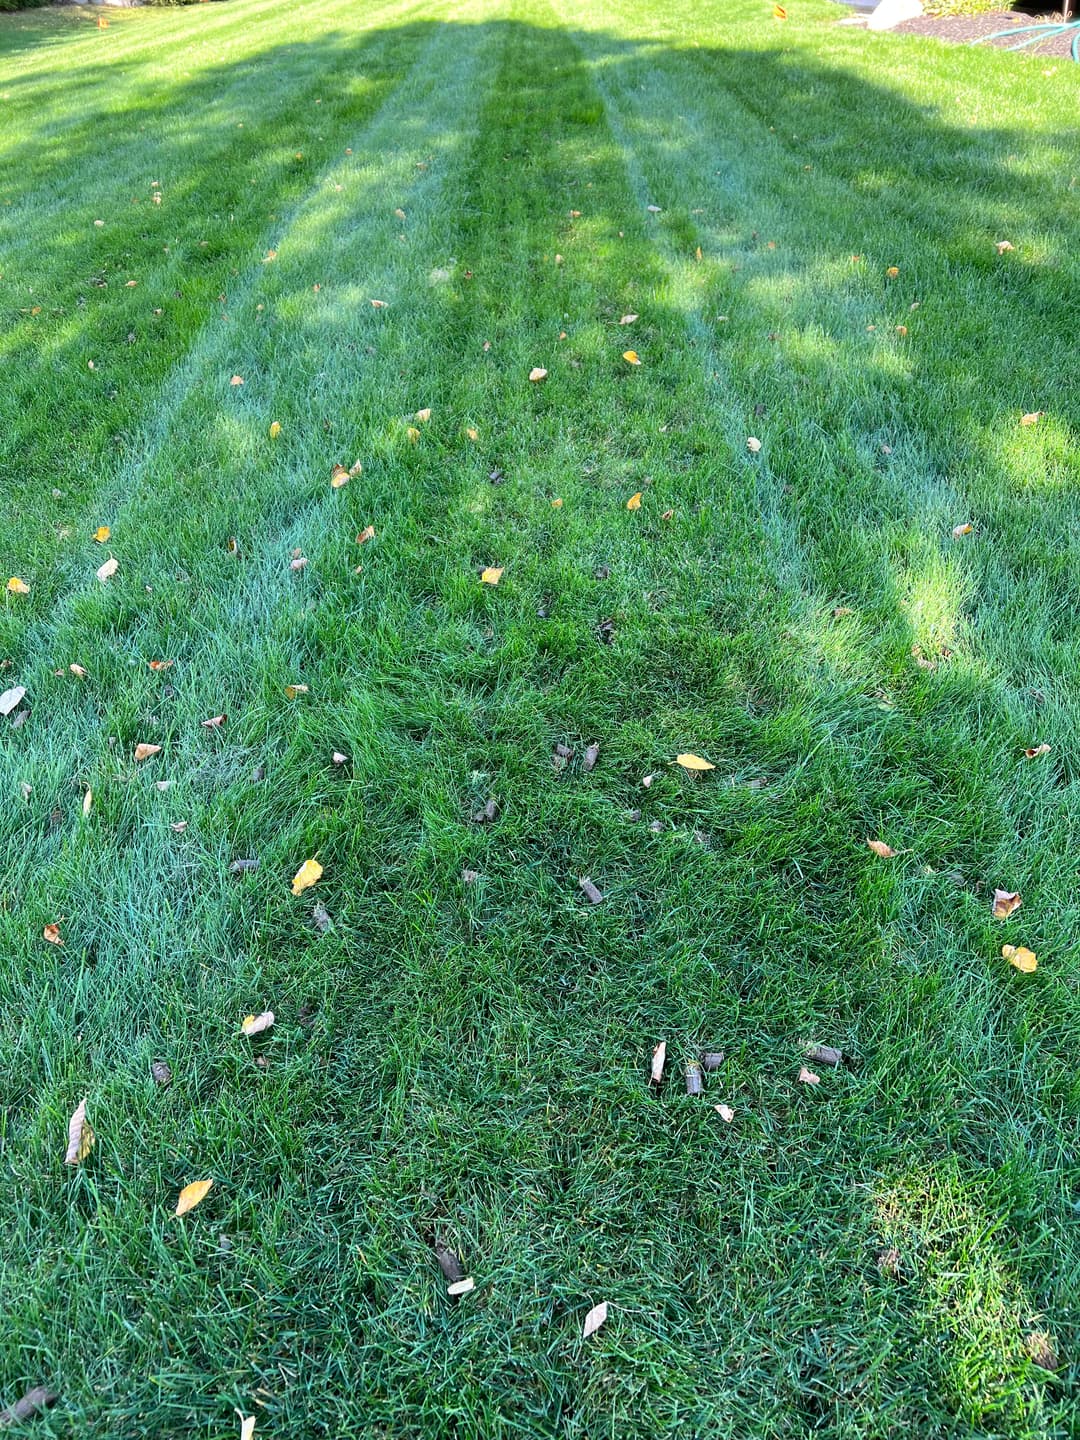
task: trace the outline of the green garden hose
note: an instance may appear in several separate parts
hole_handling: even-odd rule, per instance
[[[1043,22],[1033,25],[1009,29],[978,37],[968,43],[973,45],[1001,38],[1011,37],[1015,35],[1028,34],[1029,38],[1021,40],[1018,44],[1004,47],[1009,50],[1016,50],[1039,43],[1041,39],[1072,32],[1070,54],[1073,61],[1080,64],[1080,20],[1074,21],[1049,23]]]

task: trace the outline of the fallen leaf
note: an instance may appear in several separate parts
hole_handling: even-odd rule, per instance
[[[748,451],[756,454],[762,449],[762,442],[756,437],[752,436],[747,438],[746,444]]]
[[[238,375],[234,375],[230,381],[230,385],[234,387],[242,386],[244,382],[243,378]]]
[[[1000,889],[995,889],[992,905],[993,918],[1000,920],[1006,920],[1019,908],[1022,902],[1022,898],[1019,892],[1010,892]]]
[[[272,1027],[275,1022],[274,1011],[265,1011],[256,1015],[250,1014],[245,1017],[241,1023],[241,1031],[246,1036],[253,1036],[264,1032]]]
[[[467,427],[465,432],[468,439],[472,442],[479,442],[479,431],[473,427]]]
[[[675,755],[675,763],[688,771],[708,771],[715,768],[714,764],[693,753],[686,752]]]
[[[811,1071],[806,1066],[801,1066],[798,1076],[798,1082],[817,1086],[820,1082],[820,1077]]]
[[[457,1297],[472,1292],[476,1286],[473,1277],[464,1277],[459,1280],[451,1282],[447,1287],[447,1294],[452,1297]]]
[[[172,1078],[172,1073],[171,1069],[167,1063],[159,1061],[153,1061],[150,1068],[152,1077],[155,1083],[164,1086],[170,1085]]]
[[[227,715],[221,714],[210,718],[201,722],[202,728],[216,729],[221,727],[227,721]]]
[[[1037,967],[1037,957],[1031,950],[1021,946],[1007,945],[1002,946],[1002,956],[1008,960],[1020,973],[1033,973]]]
[[[323,873],[323,867],[316,859],[312,858],[304,862],[292,881],[292,895],[297,896],[318,882]]]
[[[305,568],[309,562],[307,558],[302,555],[299,555],[292,558],[290,562],[290,569],[294,572],[298,572]]]
[[[661,1041],[654,1048],[652,1055],[650,1070],[650,1080],[652,1084],[659,1085],[662,1081],[664,1068],[666,1060],[666,1041]]]
[[[406,429],[406,436],[410,443],[414,444],[418,443],[420,436],[420,430],[414,426],[408,426]]]
[[[118,562],[115,557],[111,557],[99,567],[96,572],[96,577],[100,582],[104,583],[116,573],[118,569]]]
[[[866,841],[867,846],[873,853],[881,858],[894,858],[897,852],[884,842],[879,840],[873,840],[868,838]]]
[[[305,694],[309,692],[309,687],[305,684],[289,684],[284,687],[284,693],[287,699],[291,701],[301,694]]]
[[[17,577],[11,577],[7,582],[7,589],[9,593],[14,594],[26,595],[30,593],[30,587],[21,579]]]
[[[89,815],[93,804],[93,794],[92,789],[88,786],[84,795],[82,803],[82,812],[84,817]]]
[[[636,322],[639,317],[636,313],[627,313],[621,317],[619,324],[624,326]]]
[[[632,511],[638,510],[641,506],[642,496],[641,492],[637,492],[628,499],[626,503],[627,510]]]
[[[32,1418],[55,1404],[59,1398],[56,1392],[44,1386],[37,1386],[29,1390],[11,1406],[0,1412],[0,1429],[5,1429]]]
[[[562,497],[556,497],[551,500],[551,507],[555,509],[561,509],[564,503]]]
[[[1022,426],[1030,427],[1038,423],[1045,413],[1040,411],[1038,412],[1030,412],[1022,415],[1020,422]]]
[[[415,414],[414,419],[419,423],[425,423],[429,421],[433,410],[429,407],[418,410]]]
[[[276,439],[280,436],[282,428],[281,423],[275,420],[269,425],[269,438]]]
[[[735,1112],[730,1106],[725,1103],[715,1104],[714,1108],[724,1122],[729,1124],[733,1121]]]
[[[371,299],[370,303],[373,309],[379,309],[388,308],[389,302],[377,299]]]
[[[1032,1362],[1037,1366],[1045,1370],[1052,1371],[1059,1368],[1060,1360],[1052,1337],[1046,1331],[1033,1331],[1026,1336],[1024,1342],[1026,1350]]]
[[[542,382],[547,376],[548,372],[545,368],[539,367],[534,367],[530,372],[528,377],[530,382],[537,383]]]
[[[673,509],[669,509],[661,513],[661,521],[669,521],[673,519],[675,513]]]
[[[26,689],[22,686],[15,686],[0,694],[0,716],[6,716],[12,712],[25,697]]]
[[[187,829],[189,821],[183,820],[171,824],[170,829],[177,833],[182,833]]]
[[[97,543],[106,543],[111,537],[111,530],[109,526],[105,525],[100,525],[94,533],[93,538]]]
[[[349,758],[345,753],[337,751],[332,753],[332,761],[335,765],[340,766],[346,764]]]
[[[894,265],[889,267],[888,267],[885,273],[890,278],[896,278],[899,274],[899,267]]]
[[[331,484],[332,488],[337,489],[342,487],[347,484],[350,478],[349,471],[339,463],[334,463],[331,474]]]
[[[625,362],[632,366],[637,366],[642,363],[639,356],[635,350],[628,350],[621,355]]]
[[[503,567],[487,567],[482,572],[480,578],[482,583],[492,586],[498,586],[503,572]]]
[[[1047,743],[1041,743],[1037,747],[1025,749],[1023,753],[1027,759],[1033,759],[1041,756],[1050,753],[1052,747]]]
[[[364,544],[374,538],[376,534],[375,526],[369,524],[356,536],[356,544]]]
[[[55,922],[45,925],[43,932],[43,937],[48,943],[62,947],[64,943],[60,931],[59,924]]]
[[[973,532],[973,525],[969,522],[965,522],[955,526],[952,531],[952,535],[954,539],[958,539]]]
[[[598,742],[593,742],[586,748],[583,758],[583,767],[586,772],[591,772],[595,766],[598,760],[600,751],[600,746]]]
[[[843,1051],[836,1047],[825,1045],[812,1045],[807,1048],[807,1057],[813,1062],[836,1068],[841,1065],[843,1058]]]
[[[84,1097],[70,1118],[68,1132],[68,1144],[64,1159],[64,1165],[78,1165],[87,1157],[96,1140],[95,1134],[86,1117],[86,1100]]]
[[[171,660],[149,660],[148,665],[152,671],[162,671],[171,667],[175,663]]]
[[[601,902],[603,898],[602,893],[588,877],[582,877],[579,881],[579,887],[591,904],[597,904]]]
[[[591,1308],[585,1318],[582,1333],[582,1339],[588,1338],[603,1326],[608,1316],[608,1305],[605,1300]]]
[[[141,742],[135,746],[133,754],[135,761],[142,761],[147,759],[160,752],[162,747],[158,745]]]
[[[995,241],[995,247],[999,255],[1012,251],[1016,248],[1007,240]]]
[[[239,1440],[253,1440],[256,1422],[256,1417],[253,1415],[245,1417],[239,1410],[236,1411],[241,1423]]]
[[[192,1182],[185,1186],[180,1192],[176,1209],[174,1213],[176,1217],[182,1216],[200,1204],[214,1184],[212,1179]]]

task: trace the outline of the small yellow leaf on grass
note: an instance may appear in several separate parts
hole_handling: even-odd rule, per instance
[[[1033,973],[1037,967],[1037,957],[1032,951],[1022,946],[1007,945],[1002,946],[1002,956],[1008,960],[1017,970],[1023,973]]]
[[[176,1217],[182,1216],[200,1204],[214,1184],[212,1179],[192,1182],[185,1186],[180,1192],[176,1209],[174,1213]]]
[[[661,1041],[654,1048],[651,1061],[650,1072],[650,1082],[657,1086],[662,1083],[664,1067],[666,1060],[666,1041]]]
[[[118,569],[118,562],[115,557],[111,557],[99,567],[96,572],[96,577],[100,582],[104,583],[114,575]]]
[[[608,1318],[608,1303],[604,1301],[592,1307],[585,1317],[582,1334],[583,1339],[588,1338],[602,1327]]]
[[[1043,416],[1045,412],[1028,412],[1021,416],[1020,425],[1027,427],[1034,426]]]
[[[30,593],[30,587],[21,579],[17,577],[11,577],[7,582],[7,589],[9,593],[14,594],[26,595]]]
[[[752,436],[747,438],[746,445],[749,452],[757,454],[762,448],[762,443],[759,438]]]
[[[94,1145],[96,1137],[92,1128],[86,1118],[86,1099],[84,1098],[71,1116],[68,1132],[68,1144],[64,1159],[64,1165],[78,1165],[86,1158]]]
[[[639,356],[635,350],[629,350],[623,353],[622,357],[630,366],[636,366],[642,363]]]
[[[894,265],[887,268],[886,275],[890,278],[896,278],[899,274],[899,267]]]
[[[497,586],[503,573],[503,568],[499,567],[487,567],[482,572],[480,578],[482,583],[492,586]]]
[[[334,463],[331,474],[331,482],[332,488],[338,489],[347,484],[350,478],[349,471],[339,463]]]
[[[280,422],[274,420],[269,427],[269,438],[276,439],[280,436],[282,428]]]
[[[627,510],[632,511],[638,510],[641,506],[642,496],[641,492],[637,492],[628,499],[626,503]]]
[[[292,881],[292,894],[296,897],[318,882],[323,873],[323,866],[313,858],[304,862]]]
[[[421,424],[429,421],[432,414],[432,410],[429,406],[421,409],[416,412],[414,417],[417,422]]]
[[[134,760],[141,761],[147,759],[160,752],[162,747],[159,745],[141,742],[134,747]]]
[[[305,684],[298,683],[286,685],[283,689],[287,699],[294,700],[298,695],[308,693],[309,687]]]
[[[406,429],[406,436],[410,443],[415,444],[420,440],[420,432],[418,428],[414,426],[408,426]]]
[[[786,10],[781,4],[774,4],[773,11],[774,18],[782,21],[788,19]]]
[[[148,665],[152,671],[162,671],[171,667],[175,663],[171,660],[149,660]]]
[[[244,385],[244,381],[242,377],[238,375],[234,375],[230,381],[230,386],[237,387]]]
[[[546,369],[542,367],[534,367],[530,372],[528,377],[530,382],[537,383],[541,382],[546,378],[548,373]]]
[[[687,771],[708,771],[715,768],[714,764],[693,753],[681,753],[676,755],[675,762]]]
[[[468,439],[472,442],[479,442],[479,433],[477,429],[473,427],[467,427],[465,432]]]
[[[973,532],[973,528],[972,524],[968,522],[964,522],[955,526],[952,531],[952,535],[954,539],[958,539]]]
[[[360,532],[356,538],[356,543],[360,544],[364,544],[371,540],[375,537],[376,533],[375,527],[369,524]]]
[[[100,525],[94,533],[93,538],[97,543],[105,543],[111,538],[111,530],[109,526],[105,525]]]
[[[1041,756],[1050,753],[1052,747],[1047,743],[1042,743],[1035,747],[1025,749],[1024,754],[1026,759],[1033,759]]]
[[[635,313],[627,313],[621,317],[619,324],[623,326],[633,324],[640,317]]]
[[[62,947],[64,943],[60,931],[59,924],[54,922],[46,925],[43,930],[43,936],[44,940],[51,944]]]
[[[551,500],[551,507],[555,509],[562,509],[564,503],[562,497],[556,497]]]
[[[275,1020],[274,1012],[266,1011],[256,1015],[249,1015],[244,1018],[241,1024],[241,1031],[246,1036],[253,1036],[261,1033],[273,1027]]]
[[[866,842],[867,846],[873,853],[881,858],[894,858],[897,852],[885,842],[868,838]]]
[[[992,905],[992,911],[994,919],[1007,920],[1022,904],[1022,898],[1019,892],[1010,892],[1000,889],[995,889]]]

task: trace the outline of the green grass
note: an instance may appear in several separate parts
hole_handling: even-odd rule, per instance
[[[1067,65],[838,30],[825,0],[789,8],[619,1],[233,4],[113,16],[108,30],[51,10],[0,19],[0,566],[31,593],[0,596],[0,679],[27,687],[25,722],[3,724],[0,904],[0,1398],[41,1382],[61,1394],[34,1436],[228,1437],[254,1412],[260,1437],[617,1437],[1068,1437],[1080,1433],[1080,1024],[1076,837],[1080,820],[1080,416],[1074,375],[1080,287],[1077,77]],[[77,1171],[62,1165],[69,1115],[84,1094],[99,1143]],[[434,1237],[459,1249],[477,1289],[455,1305],[433,1259]],[[841,1045],[851,1062],[810,1088],[796,1081],[808,1042]],[[705,1045],[727,1053],[703,1100],[682,1094],[681,1066]],[[188,1218],[171,1217],[181,1185],[212,1176],[215,1188]],[[1052,1335],[1061,1365],[1051,1374],[1028,1357],[1031,1332]],[[1020,889],[1024,906],[1004,925],[990,916],[993,888]],[[1040,969],[1020,976],[999,955],[1004,941],[1034,948]],[[316,853],[326,874],[300,899],[288,881]],[[277,1026],[253,1043],[238,1022],[266,1007]],[[670,1078],[649,1089],[649,1056],[667,1040]],[[687,749],[717,766],[696,778],[669,764]],[[361,459],[364,473],[332,492],[330,466]],[[584,1313],[603,1299],[607,1326],[582,1342]],[[61,916],[62,950],[40,937]],[[470,819],[494,795],[494,824]]]

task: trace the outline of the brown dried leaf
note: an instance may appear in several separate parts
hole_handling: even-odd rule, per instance
[[[86,1117],[86,1099],[84,1098],[73,1113],[69,1122],[67,1150],[64,1159],[64,1165],[76,1165],[81,1164],[95,1144],[96,1137]]]
[[[1052,1335],[1044,1331],[1032,1331],[1024,1339],[1025,1348],[1032,1362],[1044,1370],[1053,1371],[1058,1369],[1061,1364]]]
[[[820,1084],[820,1077],[803,1065],[798,1073],[798,1082],[814,1086]]]
[[[725,1103],[715,1104],[714,1108],[724,1122],[729,1124],[733,1121],[735,1113],[733,1109]]]
[[[600,748],[599,742],[592,742],[585,750],[583,758],[583,766],[586,772],[591,772],[594,768],[599,758]]]
[[[1022,905],[1022,898],[1019,892],[1011,892],[1000,889],[995,889],[993,898],[992,907],[993,918],[1000,920],[1007,920]]]
[[[544,367],[534,367],[529,374],[529,380],[533,383],[539,383],[546,379],[548,372]]]
[[[145,760],[160,752],[162,747],[158,745],[141,742],[134,747],[133,757],[137,762]]]
[[[339,463],[335,463],[332,468],[331,477],[331,484],[332,488],[337,489],[347,484],[350,478],[349,471]]]
[[[60,931],[59,924],[54,922],[46,925],[43,930],[43,938],[49,943],[58,946],[63,946],[63,941]]]
[[[970,522],[964,522],[955,526],[952,531],[952,535],[955,540],[963,537],[972,533],[974,528]]]
[[[894,858],[897,852],[885,842],[868,838],[866,841],[867,846],[873,853],[881,858]]]
[[[1037,412],[1030,412],[1022,415],[1020,422],[1021,425],[1027,427],[1034,426],[1044,416],[1045,412],[1039,411]]]
[[[217,729],[224,725],[227,719],[227,715],[221,714],[210,718],[200,723],[202,728]]]
[[[375,537],[376,533],[375,527],[369,524],[357,535],[355,543],[362,545],[367,543]]]
[[[298,683],[286,685],[284,688],[284,693],[287,699],[291,701],[296,699],[298,695],[309,693],[309,688],[306,684]]]
[[[175,662],[171,660],[149,660],[148,665],[152,671],[164,671],[171,667]]]
[[[1051,746],[1047,743],[1042,743],[1035,747],[1026,749],[1024,751],[1025,758],[1032,759],[1042,756],[1051,752]]]

